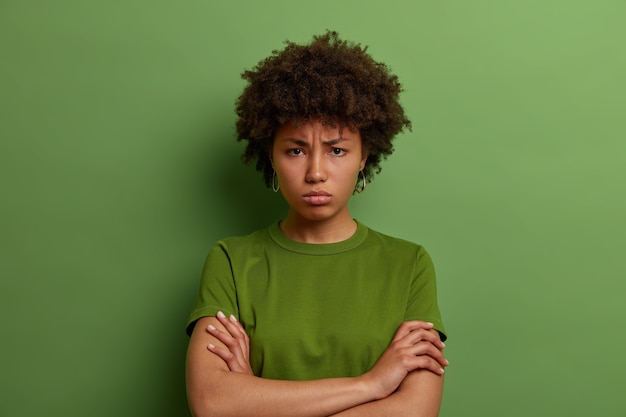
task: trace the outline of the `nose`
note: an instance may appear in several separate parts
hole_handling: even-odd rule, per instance
[[[324,155],[320,155],[316,152],[309,158],[306,175],[305,181],[309,183],[313,183],[322,182],[326,181],[327,177],[326,167],[326,163]]]

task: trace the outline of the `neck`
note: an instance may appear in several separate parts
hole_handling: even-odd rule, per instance
[[[357,225],[348,212],[344,215],[337,218],[315,221],[301,218],[291,211],[290,211],[286,219],[280,223],[281,231],[289,238],[295,241],[318,244],[334,243],[346,240],[354,235],[357,229]]]

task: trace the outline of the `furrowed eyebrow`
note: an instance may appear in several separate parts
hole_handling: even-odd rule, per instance
[[[284,141],[287,142],[291,142],[299,146],[308,146],[309,142],[305,140],[296,138],[285,138]],[[330,146],[333,146],[345,141],[348,141],[349,139],[345,137],[341,137],[341,138],[332,139],[327,141],[323,141],[323,144]]]
[[[348,140],[347,138],[343,137],[335,139],[334,139],[327,141],[322,142],[327,145],[332,146],[336,145],[340,143]]]
[[[299,146],[303,146],[303,147],[308,145],[308,142],[304,140],[295,138],[285,138],[284,141],[287,142],[291,142]]]

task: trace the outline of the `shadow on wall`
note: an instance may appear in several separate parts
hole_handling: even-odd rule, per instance
[[[288,207],[280,193],[275,193],[264,185],[261,173],[256,171],[253,164],[246,165],[240,160],[245,144],[235,142],[234,133],[224,124],[211,129],[200,147],[188,158],[192,166],[189,170],[189,181],[191,185],[187,191],[191,195],[189,211],[192,215],[190,222],[190,240],[203,243],[203,250],[208,250],[214,242],[225,237],[251,233],[285,217]],[[196,297],[201,267],[203,260],[200,256],[197,262],[185,267],[181,274],[181,284],[176,286],[176,293],[169,293],[169,303],[173,304],[167,315],[173,331],[164,355],[170,358],[167,373],[169,382],[167,392],[163,392],[163,415],[189,415],[184,385],[184,366],[188,339],[183,330],[184,323]]]
[[[204,203],[205,213],[211,213],[208,227],[212,236],[214,230],[221,233],[214,238],[219,239],[224,237],[251,233],[285,217],[289,208],[280,193],[275,193],[264,184],[262,174],[255,169],[254,162],[245,165],[240,158],[245,146],[244,142],[233,145],[234,139],[223,140],[224,144],[213,148],[207,158],[207,164],[205,174],[205,185],[203,189],[206,193]],[[228,134],[221,136],[228,138]]]

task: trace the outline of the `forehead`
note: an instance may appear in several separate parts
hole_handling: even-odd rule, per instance
[[[312,139],[316,138],[327,139],[360,139],[359,131],[353,131],[345,125],[338,123],[335,126],[315,120],[303,122],[295,122],[293,121],[282,124],[278,127],[275,134],[275,138],[280,139],[299,138],[304,139],[308,138]]]

